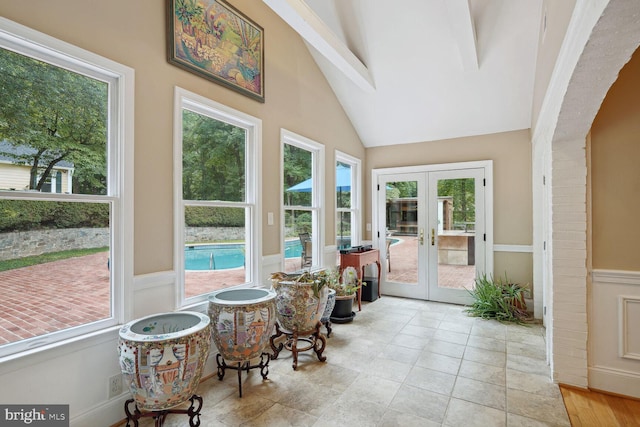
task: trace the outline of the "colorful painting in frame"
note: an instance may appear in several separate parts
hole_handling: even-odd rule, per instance
[[[224,0],[168,0],[168,59],[171,63],[236,91],[264,103],[264,29],[258,25]]]

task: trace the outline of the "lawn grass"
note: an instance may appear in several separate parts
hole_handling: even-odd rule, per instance
[[[96,253],[108,251],[109,247],[103,247],[101,248],[79,249],[49,253],[35,256],[31,256],[9,260],[0,261],[0,271],[4,271],[31,266],[64,259],[88,255]]]

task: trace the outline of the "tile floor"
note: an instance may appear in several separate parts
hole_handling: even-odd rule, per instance
[[[558,386],[550,382],[545,357],[544,329],[539,325],[524,326],[510,325],[468,317],[461,306],[396,298],[384,296],[373,303],[365,303],[351,324],[334,324],[325,352],[326,362],[319,362],[312,351],[300,353],[298,371],[292,371],[292,354],[284,349],[277,360],[271,361],[268,379],[263,381],[258,370],[243,373],[243,398],[238,397],[236,371],[228,370],[223,382],[214,376],[201,383],[198,392],[204,399],[200,426],[418,426],[422,427],[437,426],[570,426],[568,418]],[[164,426],[181,426],[189,424],[184,415],[168,415]],[[152,419],[147,419],[139,425],[152,426]]]

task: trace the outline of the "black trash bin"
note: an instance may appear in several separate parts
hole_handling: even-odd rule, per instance
[[[365,276],[363,280],[367,285],[362,287],[362,293],[361,300],[370,302],[375,301],[378,297],[378,281],[376,277],[369,277]]]

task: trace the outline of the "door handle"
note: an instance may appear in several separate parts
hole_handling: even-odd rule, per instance
[[[435,229],[432,228],[431,233],[431,243],[433,247],[435,244]]]
[[[421,228],[420,231],[419,237],[419,241],[420,245],[424,245],[424,229]]]

